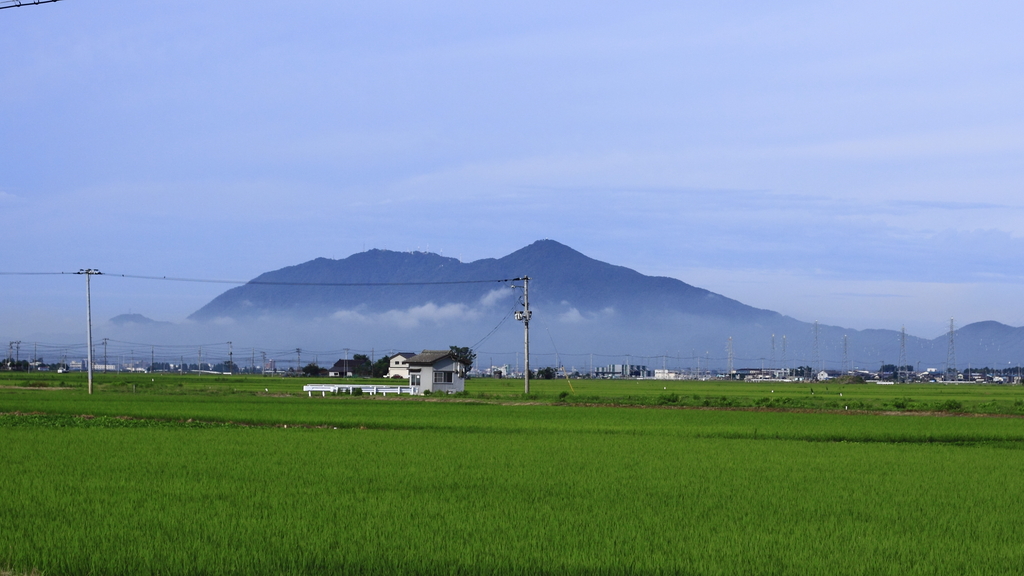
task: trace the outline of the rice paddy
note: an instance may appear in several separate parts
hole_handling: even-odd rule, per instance
[[[1024,573],[1024,418],[970,415],[888,415],[846,410],[721,410],[657,401],[664,394],[729,397],[730,389],[653,390],[643,395],[652,401],[622,408],[630,394],[606,392],[616,406],[557,400],[557,390],[538,390],[537,400],[471,388],[469,397],[441,401],[362,397],[275,396],[272,388],[223,383],[223,390],[189,382],[155,385],[145,388],[101,382],[99,391],[0,389],[0,501],[0,572],[57,574],[997,574]],[[1013,402],[1018,387],[972,387],[960,403]],[[286,379],[292,393],[302,381]]]

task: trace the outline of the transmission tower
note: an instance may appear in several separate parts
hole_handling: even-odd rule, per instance
[[[777,369],[776,362],[776,345],[775,334],[772,334],[771,339],[771,354],[770,365],[772,370]]]
[[[946,379],[947,381],[951,380],[956,381],[958,375],[956,366],[955,349],[955,323],[953,318],[951,318],[948,336],[948,343],[946,367]]]
[[[904,383],[907,381],[906,368],[907,363],[906,348],[906,335],[905,326],[902,326],[900,336],[900,350],[898,372],[899,382]]]
[[[816,379],[817,372],[821,371],[821,362],[819,348],[819,322],[815,320],[813,330],[814,337],[813,346],[813,366],[816,371],[815,377]]]
[[[844,335],[843,340],[843,363],[842,370],[844,375],[849,373],[848,345],[848,335]]]
[[[786,335],[782,335],[782,367],[785,372],[786,377],[789,377],[789,372],[787,354],[787,339]]]
[[[728,358],[727,361],[727,373],[731,379],[734,369],[734,356],[733,343],[733,339],[731,336],[728,338],[727,347]]]

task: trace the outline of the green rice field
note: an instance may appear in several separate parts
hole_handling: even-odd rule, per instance
[[[560,399],[566,381],[534,381],[535,394],[523,398],[520,381],[472,380],[459,398],[306,397],[301,379],[98,375],[95,395],[68,378],[33,385],[17,374],[0,376],[0,440],[0,573],[32,574],[1024,574],[1024,419],[1014,414],[1020,386],[845,386],[839,390],[811,385],[696,382],[572,381],[576,391]],[[794,403],[736,409],[774,393]],[[962,408],[943,411],[928,409],[953,399]],[[825,406],[834,396],[844,407]]]

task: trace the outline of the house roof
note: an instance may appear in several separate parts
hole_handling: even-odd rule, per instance
[[[431,365],[440,360],[447,357],[452,357],[452,352],[449,350],[424,350],[423,352],[408,359],[409,365]]]
[[[417,355],[415,352],[399,352],[389,357],[392,359],[397,357],[401,357],[407,359],[411,358]]]

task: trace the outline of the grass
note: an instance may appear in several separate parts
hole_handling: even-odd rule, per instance
[[[438,425],[409,429],[110,427],[51,428],[43,426],[6,427],[0,455],[5,471],[0,519],[0,564],[47,573],[286,574],[334,573],[497,574],[819,573],[828,574],[1018,574],[1024,564],[1019,517],[1024,454],[1018,446],[868,443],[698,437],[664,428],[653,434],[638,434],[616,421],[575,431],[513,427],[471,432],[451,427],[467,407],[445,403],[453,412],[435,416]],[[563,408],[575,424],[655,411]],[[702,412],[671,412],[679,418],[701,417]],[[411,405],[391,402],[388,407],[401,413]],[[503,406],[508,411],[537,409]]]
[[[882,386],[871,384],[787,383],[782,382],[752,383],[732,381],[593,380],[531,380],[531,394],[525,396],[521,380],[483,378],[468,380],[466,396],[481,400],[640,405],[667,405],[705,407],[759,407],[777,409],[847,410],[928,412],[933,411],[1024,415],[1024,387],[1015,385],[938,384],[909,384]],[[301,395],[302,384],[337,380],[229,375],[113,374],[96,373],[95,389],[100,392],[169,395],[279,394]],[[62,387],[85,390],[85,375],[81,373],[0,373],[0,386],[15,386],[39,389]],[[394,384],[392,380],[346,379],[345,383]]]
[[[153,378],[147,389],[141,381],[102,381],[91,397],[76,385],[69,390],[0,389],[0,546],[0,569],[19,574],[720,574],[1024,574],[1024,524],[1024,421],[1013,417],[898,416],[857,412],[680,409],[683,396],[744,398],[742,384],[677,383],[673,390],[620,391],[629,384],[596,382],[611,397],[591,406],[557,401],[557,388],[538,390],[539,401],[524,403],[517,390],[495,399],[488,390],[446,401],[340,396],[327,398],[256,393],[257,384],[233,381],[216,384]],[[985,387],[972,387],[961,396],[924,396],[929,389],[910,392],[928,403],[955,399],[967,406],[990,397]],[[887,402],[904,396],[866,386],[849,396]],[[995,386],[991,397],[1007,403],[1018,389]],[[793,397],[800,388],[775,388]],[[283,380],[293,393],[301,381]],[[629,406],[629,396],[650,400]],[[660,396],[679,395],[659,406]]]

